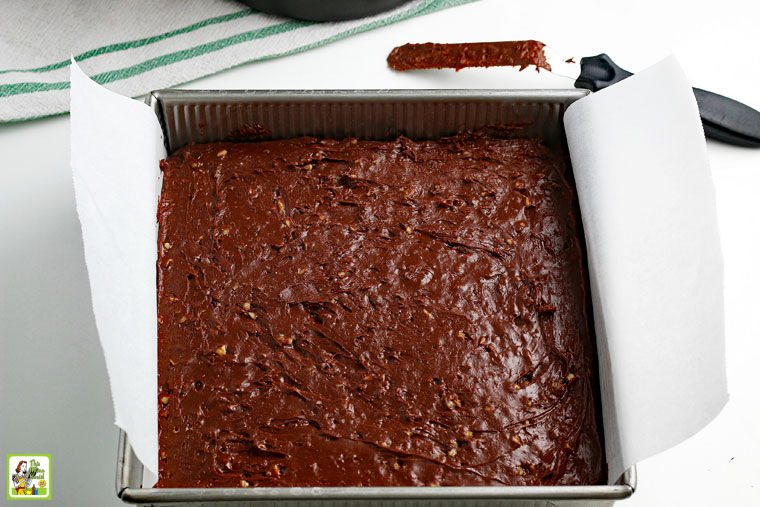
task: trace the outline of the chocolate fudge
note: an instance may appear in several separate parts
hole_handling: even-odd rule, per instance
[[[163,184],[158,210],[159,487],[409,486],[594,484],[602,478],[603,457],[597,413],[598,391],[580,220],[565,154],[536,140],[495,138],[482,133],[464,133],[438,140],[415,141],[402,137],[392,141],[342,140],[303,138],[255,142],[223,142],[187,145],[162,162]]]

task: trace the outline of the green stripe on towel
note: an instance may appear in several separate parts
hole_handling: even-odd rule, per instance
[[[161,34],[145,38],[119,43],[111,44],[84,52],[73,57],[78,62],[97,56],[124,50],[146,46],[156,42],[168,39],[177,35],[188,33],[207,26],[218,24],[259,13],[259,11],[249,9],[229,14],[206,19],[178,29]],[[15,72],[45,72],[59,69],[70,65],[70,58],[56,63],[40,67],[24,69],[10,69],[0,70],[0,74]]]

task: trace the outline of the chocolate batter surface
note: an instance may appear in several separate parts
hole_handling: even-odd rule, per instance
[[[445,44],[437,43],[407,44],[394,48],[387,58],[388,65],[394,70],[401,71],[420,69],[430,69],[453,68],[457,70],[467,67],[515,66],[522,70],[531,65],[535,67],[537,71],[541,68],[551,71],[551,67],[546,59],[544,51],[545,43],[533,40],[513,41]]]
[[[602,454],[595,414],[595,364],[588,323],[584,264],[574,192],[566,178],[566,158],[533,140],[504,140],[471,133],[435,141],[415,142],[402,137],[390,142],[301,138],[266,142],[189,145],[162,162],[164,181],[159,207],[158,309],[160,487],[354,486],[591,484],[601,479]]]

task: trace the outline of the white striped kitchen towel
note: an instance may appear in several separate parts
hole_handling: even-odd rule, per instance
[[[350,35],[473,0],[413,0],[391,11],[358,20],[329,23],[316,23],[267,15],[232,0],[127,0],[82,2],[74,0],[3,0],[0,17],[0,123],[23,121],[67,112],[69,107],[69,76],[70,54],[74,56],[84,71],[96,81],[121,94],[136,97],[153,90],[181,84],[244,63],[282,56],[320,46]]]

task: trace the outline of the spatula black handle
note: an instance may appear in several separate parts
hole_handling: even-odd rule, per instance
[[[752,147],[760,147],[760,112],[744,104],[724,96],[697,88],[693,88],[698,105],[706,136],[716,140],[739,146]],[[607,54],[601,54],[591,57],[585,57],[580,60],[581,72],[575,83],[575,87],[596,91],[616,83],[633,74],[616,65]]]

